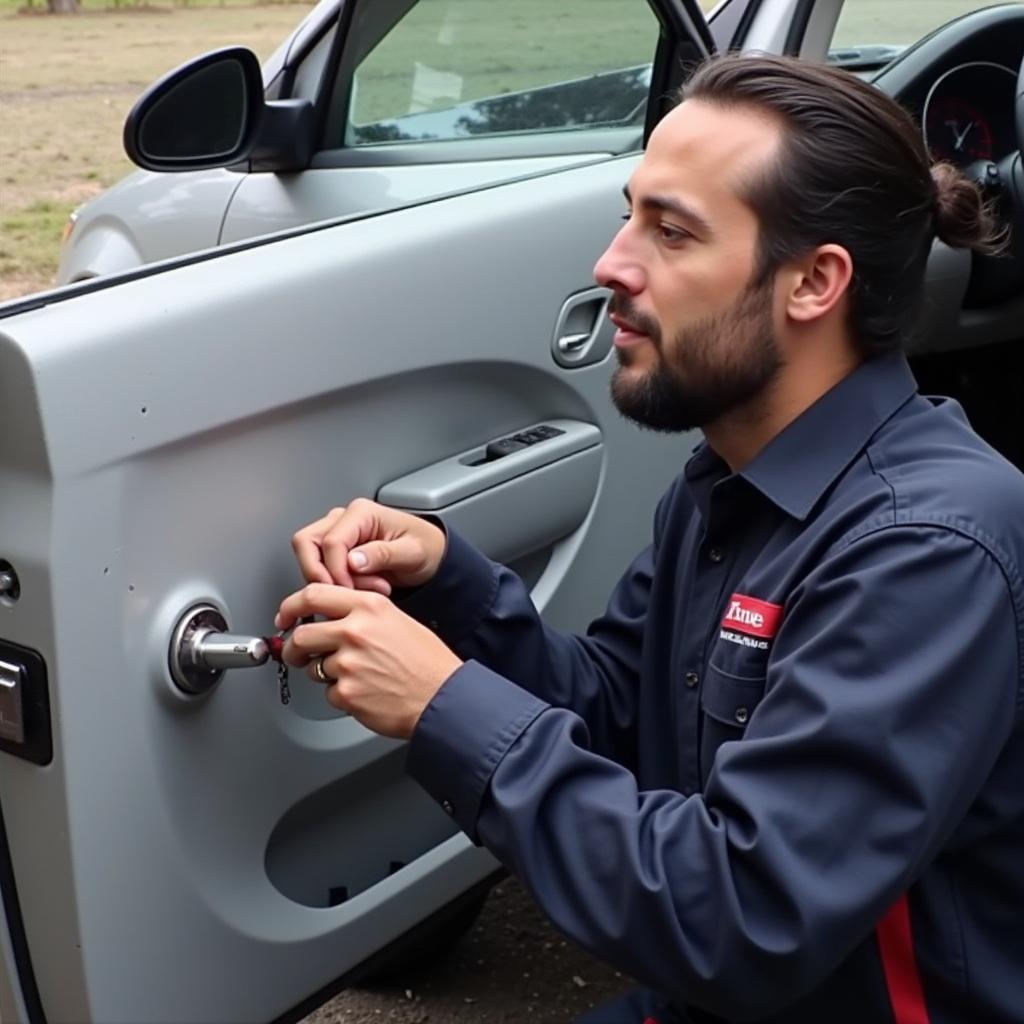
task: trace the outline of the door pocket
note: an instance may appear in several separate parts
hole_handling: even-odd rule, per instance
[[[702,720],[700,755],[702,782],[706,782],[719,748],[725,743],[741,739],[753,714],[764,695],[767,678],[743,678],[735,676],[709,664],[706,670],[701,692]]]

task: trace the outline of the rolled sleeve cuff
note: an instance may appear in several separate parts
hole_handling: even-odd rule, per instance
[[[470,636],[493,606],[497,592],[499,567],[488,559],[452,530],[445,528],[447,543],[445,555],[434,577],[424,585],[397,598],[395,603],[405,613],[424,624],[452,644]]]
[[[457,670],[444,684],[421,715],[408,747],[406,770],[453,818],[462,830],[478,845],[477,822],[482,801],[496,768],[514,742],[549,705],[498,674],[470,660]]]

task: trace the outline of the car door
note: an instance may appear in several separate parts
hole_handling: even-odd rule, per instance
[[[367,5],[343,6],[336,24],[323,23],[270,85],[268,96],[310,100],[318,110],[309,166],[300,174],[248,173],[232,194],[220,233],[221,243],[332,216],[391,207],[456,190],[633,151],[643,142],[646,108],[643,101],[650,79],[657,25],[651,9],[635,0],[593,0],[584,4],[560,5],[538,0],[499,5],[487,0],[418,3],[414,0],[385,0]],[[708,31],[716,49],[746,46],[762,51],[824,54],[825,26],[834,0],[698,0],[708,15]]]
[[[217,673],[189,661],[207,628],[254,636],[268,632],[278,601],[300,583],[288,541],[294,530],[358,494],[440,516],[488,553],[517,567],[551,625],[578,630],[600,609],[615,579],[648,537],[654,503],[697,439],[640,434],[611,408],[607,294],[593,287],[592,265],[616,229],[635,154],[598,160],[205,254],[0,307],[0,890],[2,898],[0,1009],[4,1022],[248,1022],[275,1019],[332,986],[358,964],[492,875],[497,865],[403,774],[403,749],[331,710],[314,684],[293,673],[291,703],[282,705],[272,664]],[[654,121],[681,72],[708,44],[693,0],[655,3],[659,25],[650,89]],[[526,432],[524,447],[488,459],[490,442]]]

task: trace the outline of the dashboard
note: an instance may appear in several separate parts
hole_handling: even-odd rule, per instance
[[[1024,52],[1024,4],[1009,4],[980,10],[952,21],[908,49],[874,78],[874,83],[903,104],[916,117],[932,155],[963,167],[981,159],[997,161],[1017,150],[1014,106],[1017,74]]]
[[[933,157],[967,169],[973,180],[985,182],[1000,219],[1006,218],[1012,250],[1008,257],[979,255],[935,243],[929,260],[926,284],[926,300],[915,345],[918,351],[951,351],[1021,339],[1024,334],[1024,292],[1020,276],[1024,263],[1024,242],[1017,244],[1012,227],[1024,223],[1024,210],[1013,211],[1013,199],[1024,179],[1013,160],[1019,148],[1016,124],[1016,83],[1024,52],[1024,2],[985,7],[953,20],[907,48],[869,80],[913,114]],[[982,162],[990,162],[999,166],[994,185]]]

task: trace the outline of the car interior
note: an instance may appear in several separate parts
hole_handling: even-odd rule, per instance
[[[956,164],[981,185],[1008,234],[1000,255],[975,255],[956,260],[951,251],[939,245],[929,268],[929,283],[922,328],[912,346],[912,364],[923,393],[948,394],[960,400],[976,430],[1019,467],[1024,468],[1024,422],[1020,400],[1023,364],[1019,341],[1024,310],[1024,269],[1018,237],[1024,224],[1024,179],[1019,152],[1022,101],[1018,80],[1024,49],[1024,5],[1007,5],[978,10],[946,24],[910,48],[873,78],[874,83],[909,109],[921,126],[933,156]]]

